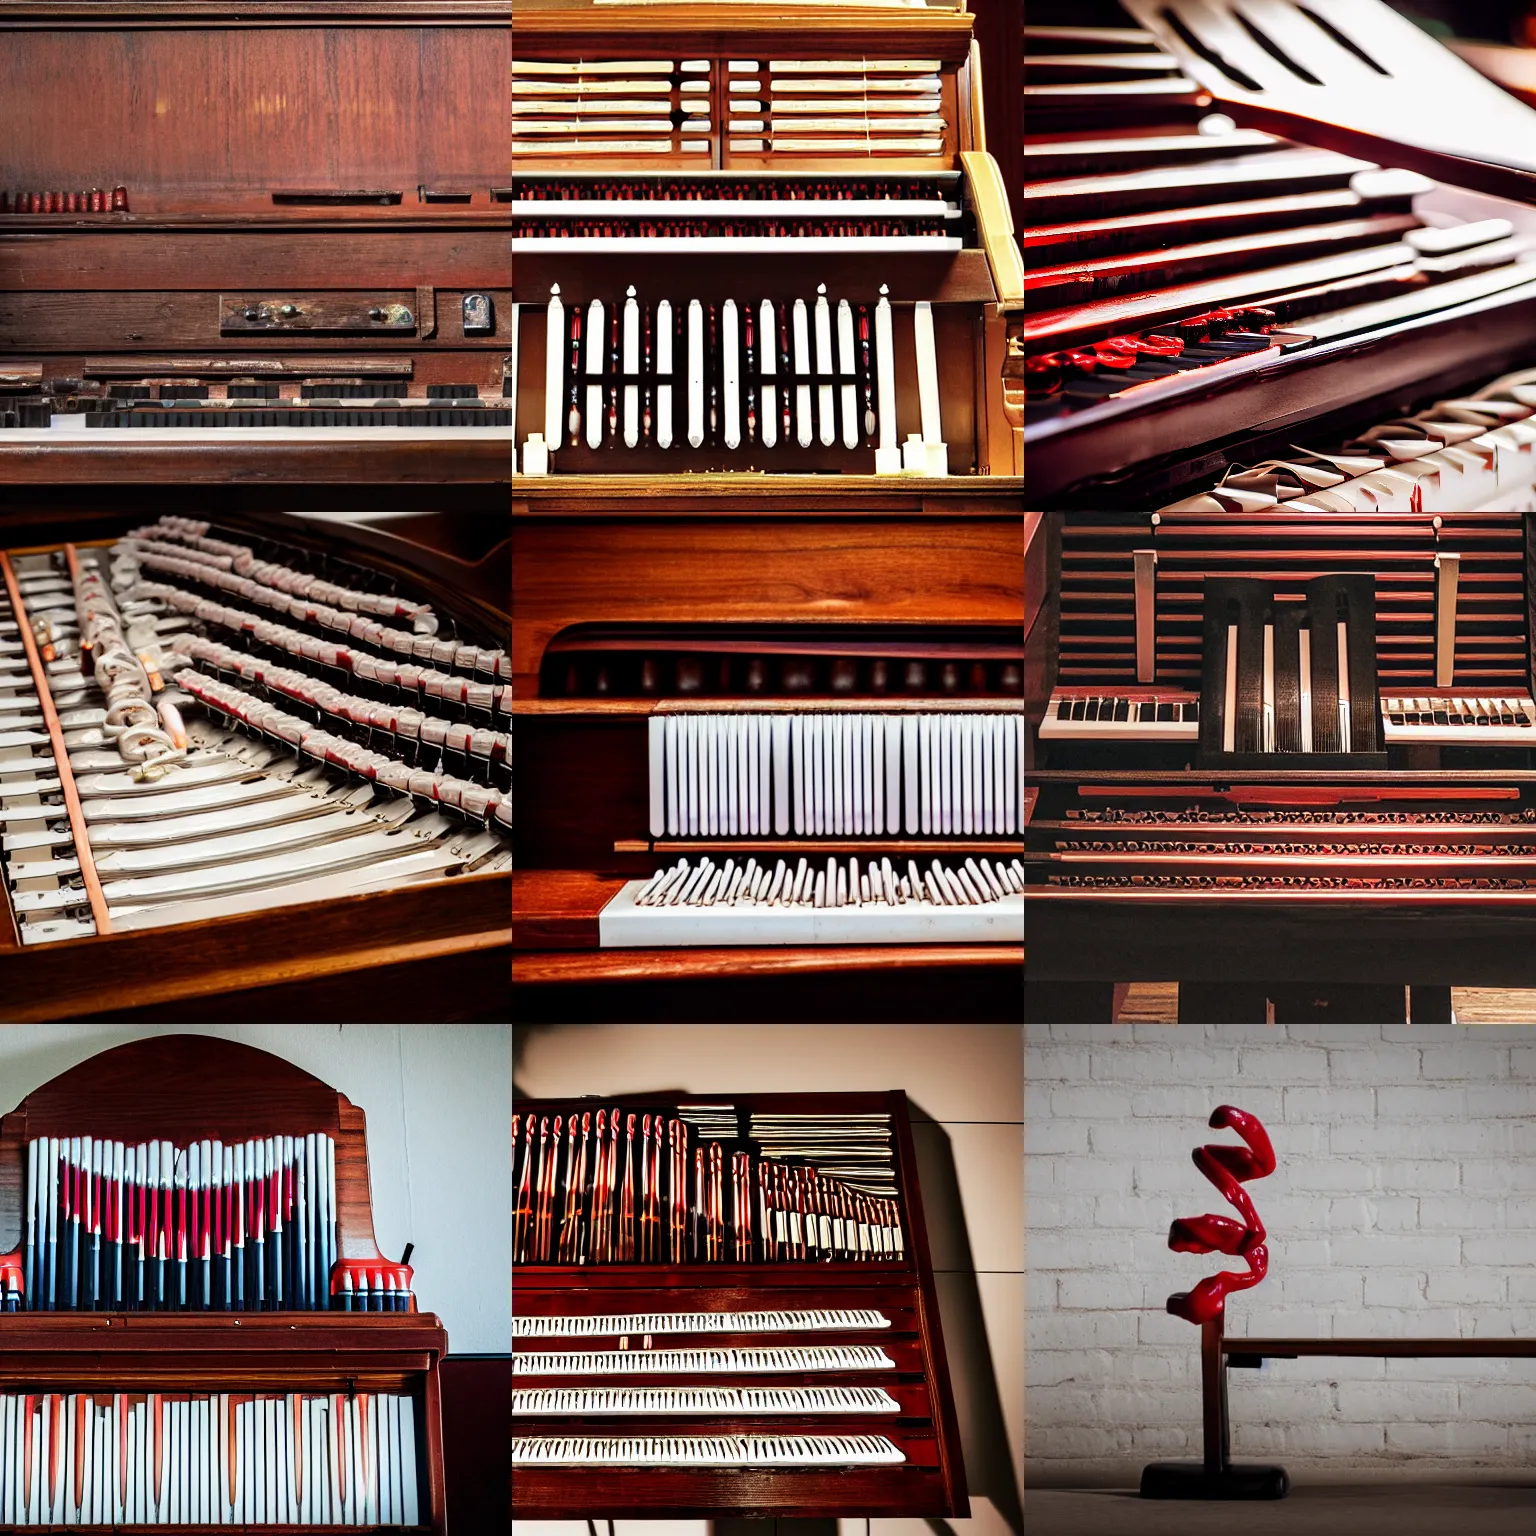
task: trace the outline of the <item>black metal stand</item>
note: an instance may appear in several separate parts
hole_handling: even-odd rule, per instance
[[[1270,1500],[1283,1498],[1289,1490],[1289,1476],[1281,1466],[1233,1465],[1230,1460],[1227,1391],[1227,1361],[1223,1353],[1224,1318],[1220,1314],[1202,1324],[1202,1392],[1204,1461],[1153,1462],[1144,1468],[1139,1491],[1143,1498],[1217,1500]]]

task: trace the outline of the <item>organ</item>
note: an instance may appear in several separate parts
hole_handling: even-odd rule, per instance
[[[445,1529],[439,1367],[448,1342],[438,1319],[416,1310],[409,1264],[385,1261],[373,1239],[364,1113],[316,1079],[263,1052],[213,1037],[173,1035],[135,1041],[100,1054],[39,1088],[0,1121],[0,1269],[25,1306],[0,1313],[0,1518],[7,1526],[64,1525],[103,1529],[175,1525],[184,1529],[353,1526],[440,1532]],[[143,1301],[131,1275],[146,1236],[164,1236],[176,1238],[165,1267],[179,1266],[182,1240],[217,1232],[220,1247],[236,1253],[248,1237],[247,1262],[240,1296],[217,1280]],[[132,1197],[144,1177],[119,1179],[120,1157],[155,1146],[170,1152],[171,1194],[139,1222]],[[225,1201],[188,1199],[191,1155],[218,1147],[248,1156]],[[396,1305],[360,1313],[342,1299],[391,1287]],[[293,1242],[274,1251],[272,1242],[285,1215]],[[51,1265],[30,1236],[46,1227]],[[41,1177],[47,1197],[31,1200]],[[117,1285],[118,1254],[128,1281]]]
[[[1039,579],[1026,656],[1030,773],[1024,860],[1031,933],[1029,1003],[1032,1015],[1108,1013],[1109,991],[1091,976],[1113,952],[1121,979],[1179,980],[1183,1017],[1263,1017],[1267,999],[1282,1017],[1403,1017],[1405,983],[1416,1020],[1445,1013],[1450,984],[1523,985],[1525,960],[1501,940],[1531,902],[1533,707],[1529,612],[1531,525],[1516,511],[1327,510],[1308,493],[1283,502],[1261,494],[1245,506],[1223,494],[1152,512],[1046,514],[1031,523]]]
[[[151,484],[187,504],[199,485],[239,484],[247,504],[287,505],[429,505],[423,486],[451,505],[504,511],[510,407],[504,392],[510,341],[506,85],[511,16],[504,5],[454,0],[405,14],[324,4],[243,12],[170,2],[129,6],[106,20],[90,5],[15,6],[0,19],[0,130],[8,147],[0,209],[0,483],[48,501],[69,485],[132,498]]]
[[[1402,420],[1452,421],[1460,401],[1530,363],[1520,340],[1531,301],[1531,110],[1383,4],[1267,5],[1260,14],[1226,5],[1161,7],[1129,3],[1035,9],[1026,30],[1026,250],[1031,254],[1020,360],[1032,506],[1057,509],[1160,508],[1297,460],[1304,475],[1286,488],[1336,489],[1316,452],[1394,459],[1384,446]],[[1471,458],[1444,508],[1519,506],[1529,477],[1471,470]],[[1427,132],[1421,104],[1429,99],[1452,130]],[[1447,477],[1459,471],[1458,440],[1447,445]]]
[[[969,1510],[904,1094],[750,1095],[518,1102],[514,1110],[513,1509],[518,1516],[714,1514],[966,1514]]]
[[[515,976],[557,1008],[651,984],[906,967],[914,978],[966,971],[983,1008],[1016,1017],[1022,907],[1017,870],[1022,789],[1018,412],[1004,380],[1022,280],[1001,178],[986,149],[969,15],[946,8],[553,5],[520,9],[513,58],[515,707],[523,736],[514,894]]]
[[[1014,425],[1000,385],[1008,309],[1017,302],[1021,273],[1002,182],[974,102],[980,72],[964,12],[913,9],[878,29],[867,12],[810,9],[772,15],[724,5],[600,9],[583,3],[529,7],[518,19],[513,62],[514,403],[524,472],[559,474],[679,474],[691,472],[993,474],[1015,473]]]
[[[449,975],[436,1007],[474,1014],[505,998],[505,937],[510,857],[510,674],[500,640],[505,611],[500,528],[477,561],[473,523],[450,531],[439,518],[345,522],[266,516],[213,522],[170,515],[143,522],[122,511],[39,520],[46,539],[0,557],[0,863],[5,871],[0,956],[9,1017],[32,1017],[232,995],[279,980],[320,988],[342,984],[344,1011],[380,1007],[384,994],[366,973],[382,963],[395,979]]]

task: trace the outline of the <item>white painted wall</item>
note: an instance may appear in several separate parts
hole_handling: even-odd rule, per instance
[[[515,1088],[530,1097],[674,1090],[701,1093],[904,1090],[911,1103],[928,1232],[972,1502],[972,1518],[944,1522],[958,1536],[1009,1536],[1023,1465],[1023,1348],[1022,1031],[1020,1026],[728,1025],[711,1026],[518,1026],[514,1032]],[[710,1521],[617,1521],[613,1536],[710,1536]],[[929,1521],[893,1519],[843,1521],[840,1536],[932,1536]],[[588,1536],[587,1522],[515,1521],[514,1536]],[[754,1526],[766,1536],[773,1522]]]
[[[1245,1185],[1269,1234],[1270,1277],[1226,1302],[1229,1335],[1529,1337],[1536,1329],[1536,1026],[1160,1025],[1026,1026],[1027,1474],[1034,1483],[1135,1483],[1146,1460],[1200,1456],[1199,1330],[1165,1311],[1166,1296],[1240,1260],[1169,1252],[1169,1222],[1206,1211],[1235,1214],[1189,1159],[1195,1145],[1239,1139],[1206,1123],[1215,1106],[1228,1102],[1261,1118],[1277,1151],[1276,1173]],[[1394,1465],[1528,1467],[1536,1448],[1536,1361],[1319,1358],[1229,1373],[1233,1458],[1277,1460],[1294,1472]]]
[[[0,1026],[0,1112],[7,1112],[39,1085],[95,1054],[144,1034],[189,1032],[225,1036],[283,1057],[338,1089],[366,1113],[374,1225],[382,1252],[397,1259],[408,1241],[417,1245],[412,1259],[419,1306],[443,1319],[452,1353],[510,1353],[510,1027],[498,1025],[280,1025],[166,1026],[40,1024]]]

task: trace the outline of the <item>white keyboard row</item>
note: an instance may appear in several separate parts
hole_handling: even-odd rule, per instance
[[[1199,739],[1199,695],[1183,691],[1117,691],[1111,686],[1098,692],[1062,691],[1052,693],[1039,730],[1041,740],[1177,742],[1194,743]]]
[[[630,1335],[719,1332],[756,1333],[773,1331],[844,1330],[891,1327],[890,1319],[874,1310],[818,1310],[810,1311],[722,1312],[651,1314],[620,1314],[581,1316],[513,1316],[512,1336],[530,1338],[573,1336],[616,1337]]]
[[[835,1466],[900,1464],[907,1459],[897,1446],[883,1436],[768,1436],[603,1439],[597,1438],[514,1438],[511,1445],[513,1466],[623,1466],[630,1467]]]
[[[616,1388],[572,1388],[514,1391],[512,1406],[513,1416],[564,1414],[693,1414],[745,1415],[779,1413],[815,1414],[832,1413],[900,1413],[900,1404],[886,1392],[875,1388],[847,1387],[718,1388],[684,1387],[660,1389]]]
[[[1473,395],[1436,402],[1416,415],[1375,426],[1333,453],[1298,450],[1293,458],[1268,460],[1228,477],[1210,490],[1161,509],[1165,512],[1244,512],[1279,506],[1296,513],[1371,511],[1435,513],[1479,510],[1536,511],[1536,370],[1527,370],[1498,378]]]
[[[1009,835],[1019,830],[1022,797],[1023,713],[977,709],[929,714],[829,711],[657,715],[649,721],[650,825],[652,836],[785,835]]]
[[[657,1375],[782,1373],[791,1372],[895,1369],[895,1363],[885,1351],[871,1345],[762,1349],[713,1349],[582,1352],[539,1352],[516,1354],[513,1358],[513,1376]]]
[[[1423,695],[1415,696],[1384,695],[1380,701],[1387,743],[1418,743],[1449,745],[1505,745],[1536,748],[1536,703],[1528,696]]]
[[[743,866],[730,859],[717,866],[707,857],[695,868],[684,860],[647,881],[629,881],[599,914],[600,944],[605,947],[650,947],[660,945],[825,944],[1022,941],[1024,872],[1021,860],[967,858],[964,863],[933,860],[925,874],[911,860],[903,874],[887,858],[860,869],[856,858],[844,866],[829,858],[824,868],[814,868],[802,857],[793,870],[781,859],[772,872],[749,858]]]

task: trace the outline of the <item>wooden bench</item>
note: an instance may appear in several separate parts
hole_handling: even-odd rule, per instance
[[[1228,1368],[1260,1368],[1264,1359],[1293,1359],[1303,1356],[1411,1358],[1536,1358],[1536,1339],[1401,1338],[1397,1339],[1347,1338],[1330,1339],[1226,1337],[1223,1314],[1201,1324],[1203,1461],[1151,1463],[1142,1471],[1141,1496],[1151,1498],[1243,1499],[1283,1498],[1290,1481],[1282,1466],[1235,1465],[1231,1462],[1227,1378]]]

